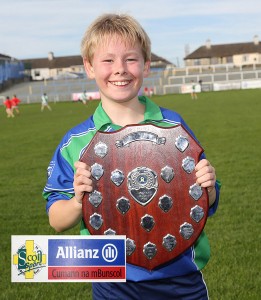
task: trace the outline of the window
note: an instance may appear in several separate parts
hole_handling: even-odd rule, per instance
[[[214,64],[212,65],[217,64],[218,64],[218,58],[216,57],[212,57],[211,60],[211,64]]]
[[[243,55],[242,58],[242,62],[248,62],[249,60],[249,55]]]
[[[197,65],[201,65],[200,59],[195,59],[194,61],[194,65],[197,66]]]
[[[226,58],[228,64],[229,63],[233,63],[233,58],[234,57],[230,56]]]

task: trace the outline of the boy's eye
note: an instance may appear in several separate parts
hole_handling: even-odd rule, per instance
[[[113,60],[111,59],[106,59],[102,61],[105,62],[111,63]]]
[[[136,61],[136,59],[134,58],[128,58],[127,61]]]

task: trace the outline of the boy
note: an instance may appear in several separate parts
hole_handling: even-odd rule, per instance
[[[41,98],[41,109],[42,113],[45,107],[48,108],[49,112],[50,111],[52,110],[48,103],[48,97],[46,93],[44,93]]]
[[[197,99],[196,88],[196,83],[195,85],[194,80],[191,80],[192,87],[190,88],[192,89],[191,92],[191,98],[193,99]]]
[[[86,91],[85,91],[80,95],[79,100],[80,101],[84,104],[86,105],[87,103],[87,99],[88,101]]]
[[[9,97],[10,96],[7,96],[5,101],[2,103],[5,105],[6,109],[6,113],[8,118],[12,117],[13,119],[14,117],[14,115],[12,109],[12,103]]]
[[[131,16],[108,14],[100,17],[89,27],[83,38],[81,48],[84,65],[87,74],[90,79],[95,79],[100,90],[101,102],[93,116],[67,133],[58,147],[48,168],[48,180],[43,193],[44,197],[47,201],[47,208],[50,224],[56,231],[61,232],[73,227],[82,220],[82,201],[84,193],[92,192],[91,167],[79,161],[81,154],[97,131],[115,131],[129,124],[139,124],[152,123],[156,125],[166,127],[181,124],[189,130],[182,118],[175,112],[159,107],[144,96],[138,97],[143,80],[149,74],[151,49],[149,37],[140,25]],[[150,271],[127,263],[127,283],[93,283],[93,299],[121,299],[125,300],[142,299],[208,299],[207,290],[199,268],[204,267],[209,257],[209,247],[206,235],[202,233],[196,244],[169,264],[156,270]],[[196,167],[197,184],[208,189],[210,206],[209,215],[214,214],[218,203],[219,187],[216,181],[215,170],[203,155]],[[81,234],[89,234],[82,221]],[[200,250],[201,256],[197,257]],[[198,268],[196,261],[200,264]]]
[[[13,98],[11,99],[12,105],[12,112],[14,112],[14,109],[19,116],[20,112],[18,106],[21,101],[16,95],[13,95]]]

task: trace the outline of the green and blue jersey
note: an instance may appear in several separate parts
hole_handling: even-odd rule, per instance
[[[90,142],[97,131],[110,132],[121,129],[121,127],[113,124],[100,103],[93,115],[85,121],[68,131],[58,146],[47,169],[47,182],[43,192],[43,197],[47,200],[46,209],[48,214],[50,206],[55,202],[59,200],[70,200],[74,195],[73,181],[75,168],[74,163],[79,160],[86,147]],[[167,265],[152,271],[133,265],[127,263],[127,280],[137,281],[154,280],[185,275],[202,269],[208,262],[210,255],[210,246],[206,235],[203,231],[196,243],[177,258]],[[145,105],[145,110],[144,119],[140,124],[150,123],[162,127],[170,127],[182,124],[196,140],[196,137],[179,114],[168,109],[160,107],[146,97],[142,96],[138,100]],[[217,195],[215,203],[209,208],[209,216],[215,213],[218,205],[220,185],[217,181],[216,186]],[[82,221],[81,228],[81,234],[86,236],[89,232]],[[204,152],[200,158],[205,158]]]

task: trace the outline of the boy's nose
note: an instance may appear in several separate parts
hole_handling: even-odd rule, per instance
[[[124,62],[120,61],[118,61],[117,63],[116,61],[114,73],[117,74],[121,74],[119,75],[125,74],[127,73],[126,66],[126,64]]]

